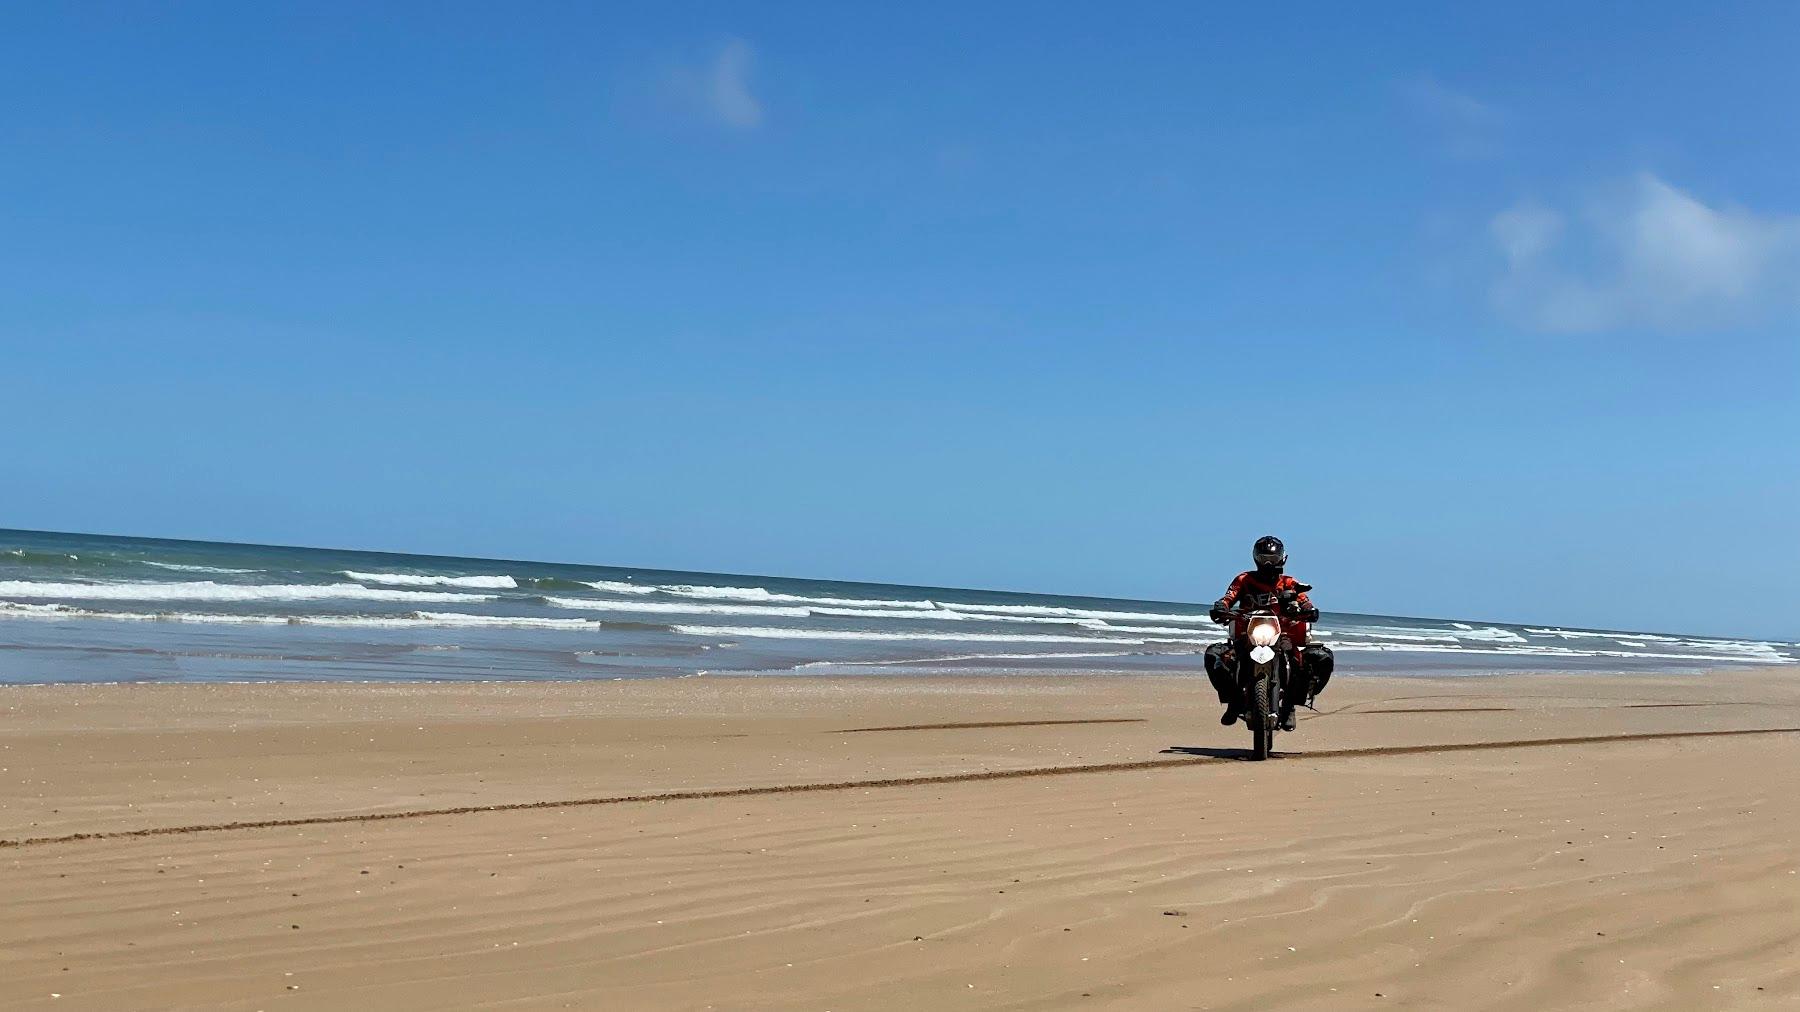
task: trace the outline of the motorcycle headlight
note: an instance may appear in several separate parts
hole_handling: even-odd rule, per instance
[[[1252,623],[1249,629],[1249,638],[1252,646],[1273,646],[1279,635],[1277,623],[1267,620]]]

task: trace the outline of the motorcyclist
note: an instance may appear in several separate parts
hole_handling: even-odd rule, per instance
[[[1305,593],[1311,587],[1284,573],[1287,551],[1279,538],[1265,535],[1253,544],[1254,569],[1239,574],[1212,608],[1209,616],[1218,623],[1230,619],[1233,606],[1241,601],[1274,607],[1279,613],[1284,635],[1294,647],[1290,670],[1294,672],[1293,683],[1285,694],[1279,725],[1285,731],[1295,730],[1294,709],[1297,702],[1309,703],[1327,684],[1336,663],[1332,651],[1323,645],[1308,642],[1309,625],[1317,620],[1320,612]],[[1226,709],[1220,722],[1229,727],[1242,716],[1242,696],[1236,677],[1235,646],[1245,634],[1245,621],[1240,617],[1233,620],[1229,640],[1207,647],[1204,656],[1205,669]]]

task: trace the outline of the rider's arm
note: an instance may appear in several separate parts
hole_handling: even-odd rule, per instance
[[[1319,610],[1313,603],[1305,592],[1300,592],[1295,600],[1296,611],[1293,617],[1300,621],[1311,623],[1316,622],[1319,617]]]
[[[1211,615],[1214,621],[1223,621],[1222,614],[1227,613],[1241,594],[1243,585],[1249,575],[1246,571],[1234,578],[1225,594],[1212,606]]]
[[[1250,574],[1246,572],[1240,574],[1233,579],[1226,592],[1219,600],[1220,604],[1228,608],[1235,603],[1241,594],[1243,586]]]

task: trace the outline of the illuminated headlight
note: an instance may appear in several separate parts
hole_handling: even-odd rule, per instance
[[[1280,634],[1276,623],[1272,621],[1253,622],[1249,630],[1249,638],[1252,646],[1273,646]]]

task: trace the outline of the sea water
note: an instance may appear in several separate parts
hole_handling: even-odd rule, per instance
[[[367,552],[0,530],[0,682],[597,679],[785,674],[1037,674],[1083,672],[1196,672],[1203,647],[1221,638],[1204,605]],[[1474,674],[1519,671],[1676,671],[1800,663],[1800,646],[1780,642],[1327,612],[1315,634],[1337,651],[1341,674]]]

